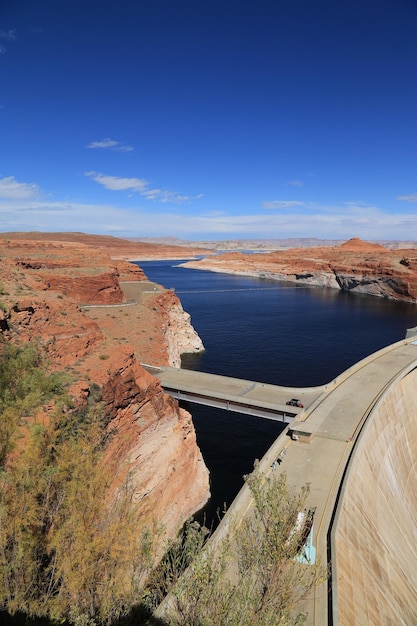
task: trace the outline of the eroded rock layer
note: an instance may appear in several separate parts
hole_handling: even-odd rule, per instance
[[[68,370],[73,380],[71,391],[73,402],[80,404],[86,403],[93,390],[100,390],[111,433],[106,454],[108,459],[117,469],[111,490],[114,496],[128,474],[138,515],[143,524],[154,521],[164,526],[168,534],[174,534],[189,516],[201,508],[209,498],[209,477],[197,443],[191,416],[163,391],[158,380],[149,374],[139,363],[146,362],[158,365],[178,365],[181,352],[204,349],[175,293],[149,283],[140,267],[123,260],[111,259],[103,247],[80,243],[73,236],[69,242],[62,236],[59,241],[40,241],[4,239],[0,242],[0,331],[3,341],[22,343],[37,340],[45,345],[53,368]],[[125,292],[124,285],[130,287],[129,298]]]
[[[185,266],[191,268],[253,276],[310,285],[333,288],[391,299],[413,302],[417,302],[417,255],[415,249],[390,250],[378,244],[370,244],[355,238],[339,246],[329,247],[292,249],[260,254],[228,253],[196,261],[187,262]]]

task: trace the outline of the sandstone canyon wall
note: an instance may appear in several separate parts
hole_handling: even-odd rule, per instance
[[[183,265],[191,268],[259,277],[308,285],[333,288],[391,299],[412,302],[417,302],[417,257],[415,249],[403,250],[389,250],[378,244],[370,244],[357,239],[353,239],[339,246],[315,248],[292,249],[260,254],[246,254],[235,252],[210,257],[197,261],[189,261]]]
[[[192,326],[190,315],[184,311],[180,301],[173,291],[169,290],[164,290],[155,300],[155,304],[158,308],[161,319],[161,329],[167,348],[167,361],[170,366],[175,367],[181,367],[181,354],[190,353],[195,353],[203,351],[204,347],[201,339]]]
[[[155,521],[163,525],[169,535],[174,534],[189,516],[201,508],[209,498],[209,475],[197,444],[191,416],[163,391],[158,380],[149,374],[139,363],[146,362],[158,365],[178,365],[181,352],[204,349],[176,295],[150,283],[139,267],[124,260],[111,260],[105,249],[74,241],[36,241],[16,239],[0,241],[0,331],[2,340],[21,343],[39,340],[46,347],[53,368],[67,371],[72,377],[71,395],[75,403],[86,403],[93,387],[100,388],[106,412],[110,417],[109,430],[112,434],[106,452],[108,460],[116,463],[117,471],[114,478],[113,493],[128,474],[136,503],[138,519],[143,523]],[[122,285],[130,285],[135,291],[135,298],[127,298]]]

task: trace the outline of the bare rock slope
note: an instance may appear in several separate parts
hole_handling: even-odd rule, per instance
[[[138,518],[163,524],[169,535],[175,533],[188,517],[201,508],[209,498],[209,477],[197,443],[191,416],[163,391],[158,380],[149,374],[139,363],[146,362],[158,365],[177,365],[182,352],[204,349],[175,293],[149,283],[140,267],[123,260],[111,260],[106,251],[106,247],[77,242],[73,236],[67,242],[62,235],[59,240],[44,241],[7,238],[0,242],[1,293],[0,298],[0,332],[3,340],[18,343],[40,340],[45,345],[54,368],[68,370],[74,380],[71,391],[75,402],[85,403],[93,388],[100,387],[107,414],[111,416],[109,427],[112,433],[106,454],[117,466],[112,493],[129,472]],[[134,289],[135,298],[126,298],[124,284]]]
[[[389,250],[381,245],[367,243],[355,238],[338,246],[328,247],[293,249],[261,254],[228,253],[186,263],[185,267],[221,272],[255,276],[309,285],[322,286],[398,300],[417,302],[417,255],[415,249],[403,249]]]

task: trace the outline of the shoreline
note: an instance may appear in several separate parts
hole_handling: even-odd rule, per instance
[[[328,288],[355,294],[366,295],[416,305],[417,301],[417,294],[413,284],[413,277],[408,277],[399,273],[395,276],[391,267],[386,268],[385,273],[376,265],[374,273],[367,263],[365,258],[364,268],[359,267],[347,270],[343,266],[339,268],[328,263],[327,267],[306,268],[307,263],[297,271],[295,264],[289,265],[289,272],[285,272],[285,266],[281,261],[281,271],[271,271],[270,267],[263,265],[259,267],[226,267],[206,257],[201,260],[193,260],[184,262],[180,265],[185,268],[246,277],[253,277],[266,280],[274,280],[278,282],[288,282],[294,285]],[[248,266],[254,265],[254,259],[252,255],[247,255],[247,259],[241,257],[227,261],[230,265],[243,263],[246,261]]]

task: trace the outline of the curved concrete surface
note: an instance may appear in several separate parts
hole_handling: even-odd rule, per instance
[[[310,490],[307,505],[315,509],[313,540],[318,560],[332,565],[331,594],[326,583],[318,587],[306,601],[307,626],[324,626],[328,624],[376,626],[395,625],[414,626],[417,622],[417,573],[417,501],[414,496],[417,486],[415,451],[417,443],[417,391],[413,388],[417,381],[417,344],[410,340],[403,340],[371,355],[348,370],[329,385],[324,386],[322,393],[277,439],[260,462],[261,470],[270,475],[286,472],[289,487],[297,489],[309,482]],[[251,514],[252,502],[248,487],[244,485],[212,537],[212,542],[222,541],[234,520]],[[281,460],[277,467],[273,463],[275,459]],[[340,511],[334,520],[337,504]],[[334,539],[330,542],[330,528]]]
[[[306,601],[307,626],[326,626],[333,623],[342,626],[417,626],[417,374],[417,341],[409,338],[386,347],[354,365],[332,382],[322,387],[318,395],[281,434],[260,461],[260,469],[268,475],[286,473],[288,486],[297,490],[308,482],[310,488],[307,505],[315,510],[313,529],[313,541],[318,561],[331,564],[331,579],[316,588]],[[244,484],[210,541],[212,546],[224,538],[235,521],[251,514],[253,503],[248,487]]]
[[[372,411],[361,434],[346,477],[333,530],[333,623],[343,625],[362,624],[379,626],[387,624],[411,626],[417,623],[417,371],[416,368],[398,380],[393,382]]]

